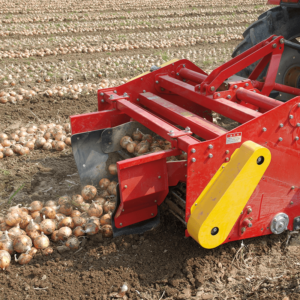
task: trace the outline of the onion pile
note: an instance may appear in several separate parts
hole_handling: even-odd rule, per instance
[[[40,201],[33,201],[29,207],[19,207],[20,205],[11,207],[5,217],[0,219],[0,225],[2,232],[0,232],[0,268],[4,269],[8,267],[10,263],[11,257],[14,253],[21,254],[18,258],[15,254],[15,261],[21,264],[26,264],[30,262],[39,249],[43,255],[51,255],[53,252],[53,248],[50,244],[54,242],[63,242],[68,249],[75,250],[79,248],[80,244],[79,237],[87,235],[94,235],[100,232],[105,237],[112,237],[112,213],[115,209],[116,205],[115,195],[117,182],[107,180],[101,180],[106,184],[102,188],[101,193],[107,192],[107,196],[98,196],[96,187],[90,185],[86,186],[82,189],[82,195],[64,196],[60,197],[57,202],[51,200],[44,203]],[[113,194],[108,194],[109,188]]]
[[[121,138],[120,143],[121,147],[134,156],[138,156],[144,154],[162,151],[172,149],[172,146],[170,142],[163,139],[158,136],[153,137],[153,136],[149,134],[145,134],[137,128],[133,133],[131,137],[129,136],[125,136]],[[187,160],[187,153],[182,152],[182,154],[176,157],[172,156],[167,158],[167,161]],[[112,175],[117,175],[117,168],[115,164],[111,164],[108,168],[109,173]],[[105,184],[99,182],[100,188]]]
[[[51,123],[49,124],[42,124],[38,127],[34,125],[27,127],[22,127],[9,135],[4,133],[0,133],[0,158],[7,157],[15,155],[21,155],[19,156],[27,155],[35,149],[63,151],[66,147],[71,145],[71,130],[69,122],[62,125]]]

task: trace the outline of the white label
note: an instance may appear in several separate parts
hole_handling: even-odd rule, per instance
[[[242,134],[240,131],[239,133],[235,133],[227,134],[226,137],[226,144],[240,143],[242,139]]]

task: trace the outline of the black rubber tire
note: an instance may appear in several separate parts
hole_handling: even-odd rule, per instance
[[[284,36],[285,39],[289,40],[293,40],[297,37],[300,37],[300,9],[296,8],[290,8],[282,7],[278,6],[271,9],[259,16],[258,20],[248,27],[243,34],[244,40],[237,46],[232,55],[234,57],[242,53],[270,36],[274,34]],[[250,75],[256,64],[252,64],[237,74],[243,77],[247,77]],[[263,76],[264,74],[260,75]]]

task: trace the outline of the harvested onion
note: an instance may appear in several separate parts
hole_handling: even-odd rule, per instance
[[[85,235],[85,231],[81,226],[77,226],[73,231],[74,236],[79,237],[79,236],[83,236]]]
[[[33,257],[29,254],[25,253],[22,253],[19,257],[19,258],[16,257],[16,253],[15,256],[15,261],[19,263],[21,265],[27,264],[31,261]]]
[[[33,242],[34,242],[34,244],[35,248],[40,249],[44,249],[48,247],[50,243],[49,238],[42,232],[40,236],[36,237]]]
[[[54,221],[50,219],[47,219],[43,220],[40,224],[40,229],[43,233],[47,235],[51,234],[55,231],[56,227],[56,225]]]
[[[13,242],[13,247],[16,252],[20,253],[24,253],[29,250],[32,246],[32,242],[31,238],[26,235],[20,235],[22,236],[18,236]]]
[[[97,194],[97,190],[94,186],[90,185],[86,185],[88,186],[85,186],[82,190],[81,194],[84,200],[86,200],[86,201],[94,199]]]
[[[31,212],[31,213],[36,211],[40,211],[43,207],[43,206],[42,202],[38,201],[33,201],[30,205],[30,207],[28,208]]]
[[[104,178],[99,181],[100,190],[106,190],[110,183],[110,180],[106,178]]]
[[[131,142],[132,142],[132,141],[131,137],[127,136],[125,136],[121,138],[120,143],[121,147],[125,149],[126,149],[128,143]]]
[[[81,207],[80,206],[84,201],[82,196],[77,194],[78,195],[73,195],[72,198],[72,203],[71,201],[72,205],[73,205],[77,207]]]
[[[111,237],[113,236],[113,232],[112,227],[111,225],[104,225],[103,227],[102,225],[101,232],[103,236],[109,238],[107,237]]]
[[[97,233],[99,231],[99,227],[93,222],[94,223],[87,223],[85,227],[85,233],[89,235],[93,235]]]
[[[72,234],[72,230],[68,227],[62,227],[58,230],[57,237],[60,240],[64,240],[71,236]]]
[[[99,205],[95,203],[92,203],[89,208],[87,212],[88,212],[89,216],[101,217],[100,216],[102,215],[103,211],[102,207]]]
[[[77,237],[71,237],[66,241],[65,245],[72,250],[77,250],[79,247],[80,243]]]
[[[111,219],[111,215],[110,214],[107,214],[103,215],[100,219],[100,224],[101,226],[106,225],[111,225],[112,221]]]
[[[72,205],[70,203],[66,202],[62,204],[59,209],[59,212],[67,216],[71,215],[71,214],[73,210]]]
[[[10,265],[11,259],[10,253],[8,251],[4,250],[0,250],[0,268],[4,270],[6,268]]]
[[[110,166],[109,164],[108,170],[111,175],[117,175],[117,165],[115,164],[111,164]]]

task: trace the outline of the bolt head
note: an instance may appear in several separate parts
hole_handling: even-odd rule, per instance
[[[280,136],[278,140],[281,141],[284,139],[281,137]]]
[[[249,228],[252,227],[252,223],[249,223],[248,226]]]
[[[285,126],[281,123],[280,122],[279,127],[283,128],[281,127],[283,127]]]
[[[185,68],[185,64],[183,64],[183,68]]]
[[[214,155],[210,153],[208,156],[210,158],[214,157],[212,156]]]
[[[295,189],[295,186],[291,186],[291,189]]]
[[[229,154],[229,150],[226,150],[225,153],[228,154]]]
[[[227,99],[231,99],[231,95],[229,95],[228,94]]]
[[[104,99],[101,99],[101,102],[104,103],[105,102]]]
[[[277,46],[277,44],[275,43],[271,46],[275,49]]]
[[[220,93],[217,93],[217,97],[220,97],[221,96]]]
[[[283,44],[284,43],[284,39],[282,39],[284,38],[280,39],[280,44]]]
[[[154,216],[154,213],[151,213],[151,216]]]
[[[157,84],[160,82],[158,81],[154,82]]]
[[[146,90],[143,90],[143,93],[146,93]]]
[[[192,158],[191,160],[192,162],[196,162],[196,158]]]
[[[215,87],[213,85],[210,89],[211,91],[215,91]]]
[[[289,115],[289,119],[293,119],[295,117],[293,115]]]
[[[102,92],[99,94],[102,96],[105,94]]]
[[[297,106],[300,107],[300,103],[298,103]]]
[[[126,185],[124,187],[126,190],[128,186]]]
[[[248,87],[249,85],[249,83],[246,83],[245,86]]]
[[[158,176],[158,179],[161,179],[161,176]]]
[[[110,97],[110,99],[113,99],[113,94],[111,94]]]
[[[295,140],[298,141],[299,139],[298,135],[297,137],[296,135]]]
[[[248,208],[247,213],[248,211],[248,214],[252,212],[252,208]]]
[[[236,85],[234,85],[235,90],[238,86]]]
[[[267,130],[267,128],[263,127],[262,130],[264,132],[268,131]]]
[[[138,97],[137,99],[138,103],[140,100]]]
[[[157,203],[157,200],[154,200],[155,203]]]
[[[114,89],[114,93],[117,93],[116,89],[115,91]]]
[[[227,158],[226,156],[225,161],[228,162],[229,160],[228,156]]]
[[[191,152],[194,153],[197,151],[193,148],[192,150],[191,148]]]
[[[290,204],[293,204],[295,202],[291,201]]]
[[[176,73],[177,76],[179,76],[179,73]]]
[[[190,128],[188,127],[186,127],[185,130],[186,132],[190,132]]]
[[[121,226],[124,224],[120,223],[120,227]]]
[[[208,147],[209,149],[213,149],[213,145],[210,144]]]
[[[244,227],[243,228],[242,226],[241,231],[243,234],[246,230],[246,228]]]

